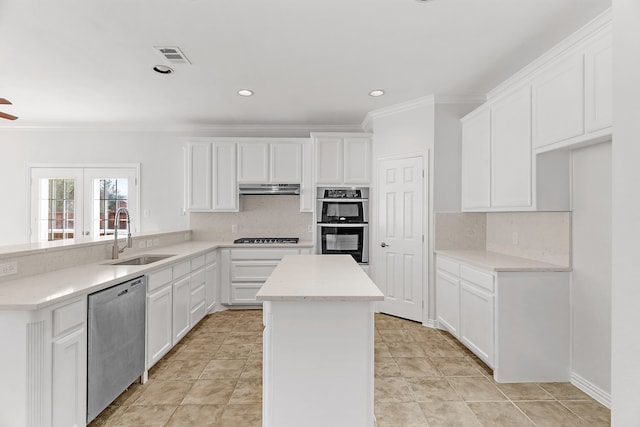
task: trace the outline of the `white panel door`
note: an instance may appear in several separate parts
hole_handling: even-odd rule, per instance
[[[167,353],[172,348],[172,313],[173,307],[172,290],[172,286],[170,283],[162,288],[147,296],[147,368],[151,367]]]
[[[491,110],[487,109],[465,122],[462,127],[462,210],[476,210],[490,207],[491,145]]]
[[[493,355],[494,349],[494,296],[491,294],[473,285],[462,281],[460,285],[460,340],[488,365],[494,367]]]
[[[236,144],[232,142],[215,142],[213,145],[213,211],[232,211],[237,212],[239,208],[236,161]]]
[[[85,425],[86,417],[86,356],[87,344],[85,328],[81,328],[60,339],[53,341],[52,348],[53,357],[52,382],[52,426],[78,426]]]
[[[460,313],[460,281],[458,277],[455,277],[441,270],[437,270],[436,275],[436,296],[437,318],[440,327],[447,329],[454,337],[459,337]]]
[[[400,159],[384,160],[379,163],[379,172],[378,237],[379,241],[377,246],[379,274],[377,274],[378,284],[385,296],[385,301],[379,304],[380,310],[385,313],[417,321],[422,321],[423,284],[422,269],[424,193],[423,161],[422,157],[410,157]]]
[[[173,284],[173,322],[172,320],[173,345],[177,344],[186,334],[190,328],[190,299],[191,295],[190,282],[190,275]]]
[[[531,158],[532,154],[531,141],[531,96],[530,87],[527,86],[497,102],[492,108],[492,150],[491,207],[516,209],[523,208],[530,208],[532,204],[532,165]]]

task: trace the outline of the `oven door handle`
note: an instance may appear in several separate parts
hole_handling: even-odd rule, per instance
[[[369,201],[368,200],[367,198],[343,198],[337,199],[320,198],[315,200],[322,202],[337,203],[356,203],[365,201]]]
[[[342,228],[346,227],[357,228],[368,228],[370,224],[356,223],[318,223],[316,224],[320,227],[333,227]]]

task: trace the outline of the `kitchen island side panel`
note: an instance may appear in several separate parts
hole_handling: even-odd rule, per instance
[[[264,306],[264,341],[263,426],[268,427],[317,427],[330,425],[336,427],[372,427],[374,423],[374,303],[369,301],[269,301]]]

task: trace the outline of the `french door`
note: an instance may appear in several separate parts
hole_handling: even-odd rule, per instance
[[[30,167],[31,191],[29,214],[30,218],[27,234],[30,241],[46,241],[72,239],[84,236],[97,237],[114,234],[115,214],[118,207],[125,207],[130,211],[132,232],[137,231],[139,222],[138,212],[139,188],[138,183],[139,165],[133,165],[124,167],[78,167],[34,166]],[[123,218],[118,226],[122,229],[127,227]]]

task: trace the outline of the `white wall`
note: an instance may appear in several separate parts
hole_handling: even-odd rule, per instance
[[[375,189],[377,185],[378,162],[381,158],[406,154],[422,154],[426,163],[430,158],[430,154],[433,150],[435,137],[435,106],[432,97],[422,99],[387,110],[382,113],[376,112],[372,114],[373,141],[372,158],[373,165],[372,172],[373,190],[371,196],[372,223],[378,224],[377,202]],[[423,298],[429,303],[428,275],[430,270],[429,263],[431,250],[429,238],[425,240],[423,259],[426,261],[423,267]],[[373,226],[370,230],[372,257],[373,261],[371,272],[374,281],[379,280],[377,274],[377,264],[379,257],[378,229]],[[429,208],[433,203],[429,196],[433,192],[429,190],[428,182],[432,182],[432,173],[431,172],[425,186],[425,200],[429,202],[424,208],[425,220],[423,224],[424,231],[429,236],[433,232],[429,229],[431,222],[431,212]],[[428,310],[423,312],[423,321],[429,321]],[[433,171],[433,165],[426,165],[428,171]]]
[[[640,426],[640,365],[637,361],[640,354],[640,190],[640,56],[637,51],[640,44],[640,3],[636,0],[613,0],[614,38],[614,138],[612,150],[612,184],[613,188],[612,211],[613,232],[612,237],[612,284],[612,426],[617,427]]]
[[[597,395],[604,396],[608,400],[611,390],[611,142],[575,150],[572,154],[573,242],[573,265],[571,289],[572,325],[572,353],[571,370],[578,383],[587,383]]]
[[[26,242],[26,209],[29,192],[26,177],[27,164],[36,163],[141,163],[141,182],[140,201],[141,211],[147,209],[151,215],[140,220],[141,232],[188,228],[188,217],[179,215],[183,205],[183,158],[180,135],[168,132],[60,130],[0,130],[0,178],[5,185],[2,196],[2,209],[0,225],[0,246]]]

